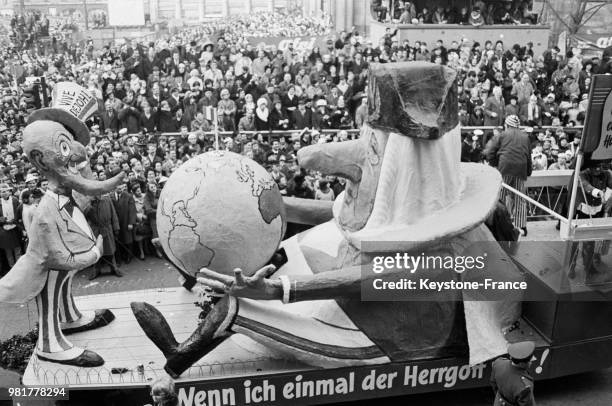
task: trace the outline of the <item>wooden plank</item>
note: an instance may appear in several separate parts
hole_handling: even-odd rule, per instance
[[[24,383],[28,385],[56,384],[84,389],[146,386],[157,377],[166,374],[163,370],[165,359],[160,351],[146,336],[135,320],[130,307],[131,301],[144,301],[155,305],[166,317],[178,341],[183,341],[194,331],[200,310],[194,305],[195,295],[182,288],[123,292],[87,296],[75,298],[79,309],[111,308],[116,317],[112,323],[96,330],[73,334],[67,337],[76,345],[95,351],[105,359],[105,365],[98,368],[79,368],[41,361],[35,355],[31,358],[23,378]],[[239,335],[235,335],[222,343],[213,351],[195,364],[177,381],[189,381],[218,378],[225,376],[245,376],[302,370],[306,367],[293,361],[276,359],[262,347],[263,353],[256,353],[246,350],[240,343]],[[121,375],[111,373],[113,368],[127,368],[128,372]],[[138,365],[143,365],[144,374],[138,373]]]
[[[530,188],[539,187],[555,187],[568,186],[571,177],[574,171],[572,170],[541,170],[537,171],[533,171],[532,175],[525,181],[525,186]]]

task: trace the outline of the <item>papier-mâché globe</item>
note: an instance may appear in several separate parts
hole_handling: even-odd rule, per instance
[[[251,275],[267,263],[276,251],[284,235],[286,222],[282,199],[279,189],[272,177],[263,167],[249,158],[227,151],[212,151],[193,157],[177,169],[169,178],[160,195],[157,211],[157,226],[160,242],[165,252],[177,267],[193,276],[203,267],[232,276],[234,268],[241,268],[246,275]]]

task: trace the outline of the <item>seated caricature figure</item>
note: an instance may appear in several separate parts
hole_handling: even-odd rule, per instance
[[[147,303],[132,303],[132,310],[141,327],[167,358],[166,371],[175,378],[232,334],[243,334],[279,357],[294,358],[312,366],[329,367],[376,364],[420,358],[470,355],[470,363],[478,363],[507,352],[502,331],[512,325],[520,316],[520,302],[515,298],[494,302],[466,301],[461,292],[447,292],[433,301],[361,302],[362,264],[372,260],[362,248],[362,241],[376,241],[383,251],[454,255],[475,241],[495,241],[483,222],[495,206],[502,178],[495,169],[484,165],[460,163],[461,142],[458,122],[455,71],[443,66],[417,62],[381,64],[371,66],[368,100],[369,115],[358,140],[309,146],[297,152],[301,167],[347,178],[347,187],[330,208],[334,218],[282,242],[288,261],[278,269],[268,265],[248,278],[239,270],[231,277],[203,269],[199,282],[225,295],[186,341],[178,344],[160,312]],[[495,242],[496,251],[489,251],[488,264],[509,278],[519,278],[517,269]],[[299,202],[294,201],[287,214],[299,212]],[[324,219],[326,213],[310,213]]]

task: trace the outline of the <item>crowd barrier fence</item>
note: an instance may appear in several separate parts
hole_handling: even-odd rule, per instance
[[[257,134],[262,134],[264,137],[268,137],[268,141],[278,138],[282,136],[289,137],[295,136],[302,133],[304,130],[277,130],[273,131],[243,131],[240,133],[249,136],[253,136]],[[483,131],[483,141],[487,141],[493,134],[493,130],[499,127],[491,126],[465,126],[460,128],[462,134],[472,133],[476,130],[479,130]],[[547,126],[533,128],[535,132],[545,131],[547,129],[557,130],[561,128],[565,133],[575,135],[573,134],[582,133],[583,127],[569,127]],[[350,135],[359,134],[360,130],[358,129],[324,129],[322,130],[318,130],[319,133],[326,135],[334,135],[341,131],[345,131]],[[229,136],[232,137],[237,133],[230,131],[219,131],[218,134],[220,138]],[[167,137],[181,135],[177,132],[165,132],[159,134]],[[215,131],[207,131],[203,134],[210,135],[214,135]],[[521,127],[525,129],[530,127]]]
[[[530,197],[554,211],[563,215],[564,204],[568,193],[568,186],[573,170],[558,170],[552,171],[542,170],[533,172],[526,182],[527,192]],[[251,137],[261,134],[270,142],[282,136],[298,139],[304,131],[301,130],[285,130],[281,131],[246,131],[241,133]],[[484,145],[493,134],[494,126],[466,126],[461,128],[462,134],[473,133],[474,129],[483,131],[482,141]],[[528,220],[540,220],[551,219],[549,215],[534,205],[528,203]],[[583,127],[566,127],[544,126],[535,128],[535,132],[544,131],[548,129],[557,130],[561,127],[565,133],[574,135],[582,132]],[[229,131],[218,131],[220,143],[227,136],[233,137],[236,133]],[[323,135],[333,135],[342,130],[335,129],[325,129],[318,132]],[[347,129],[347,133],[354,136],[359,134],[360,129]],[[165,136],[177,136],[181,133],[160,133]],[[205,135],[214,136],[215,131],[208,131]]]

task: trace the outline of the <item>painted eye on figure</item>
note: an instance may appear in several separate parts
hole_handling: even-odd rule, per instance
[[[70,148],[69,144],[65,141],[61,141],[60,144],[60,154],[61,152],[62,156],[67,157],[70,155]]]

